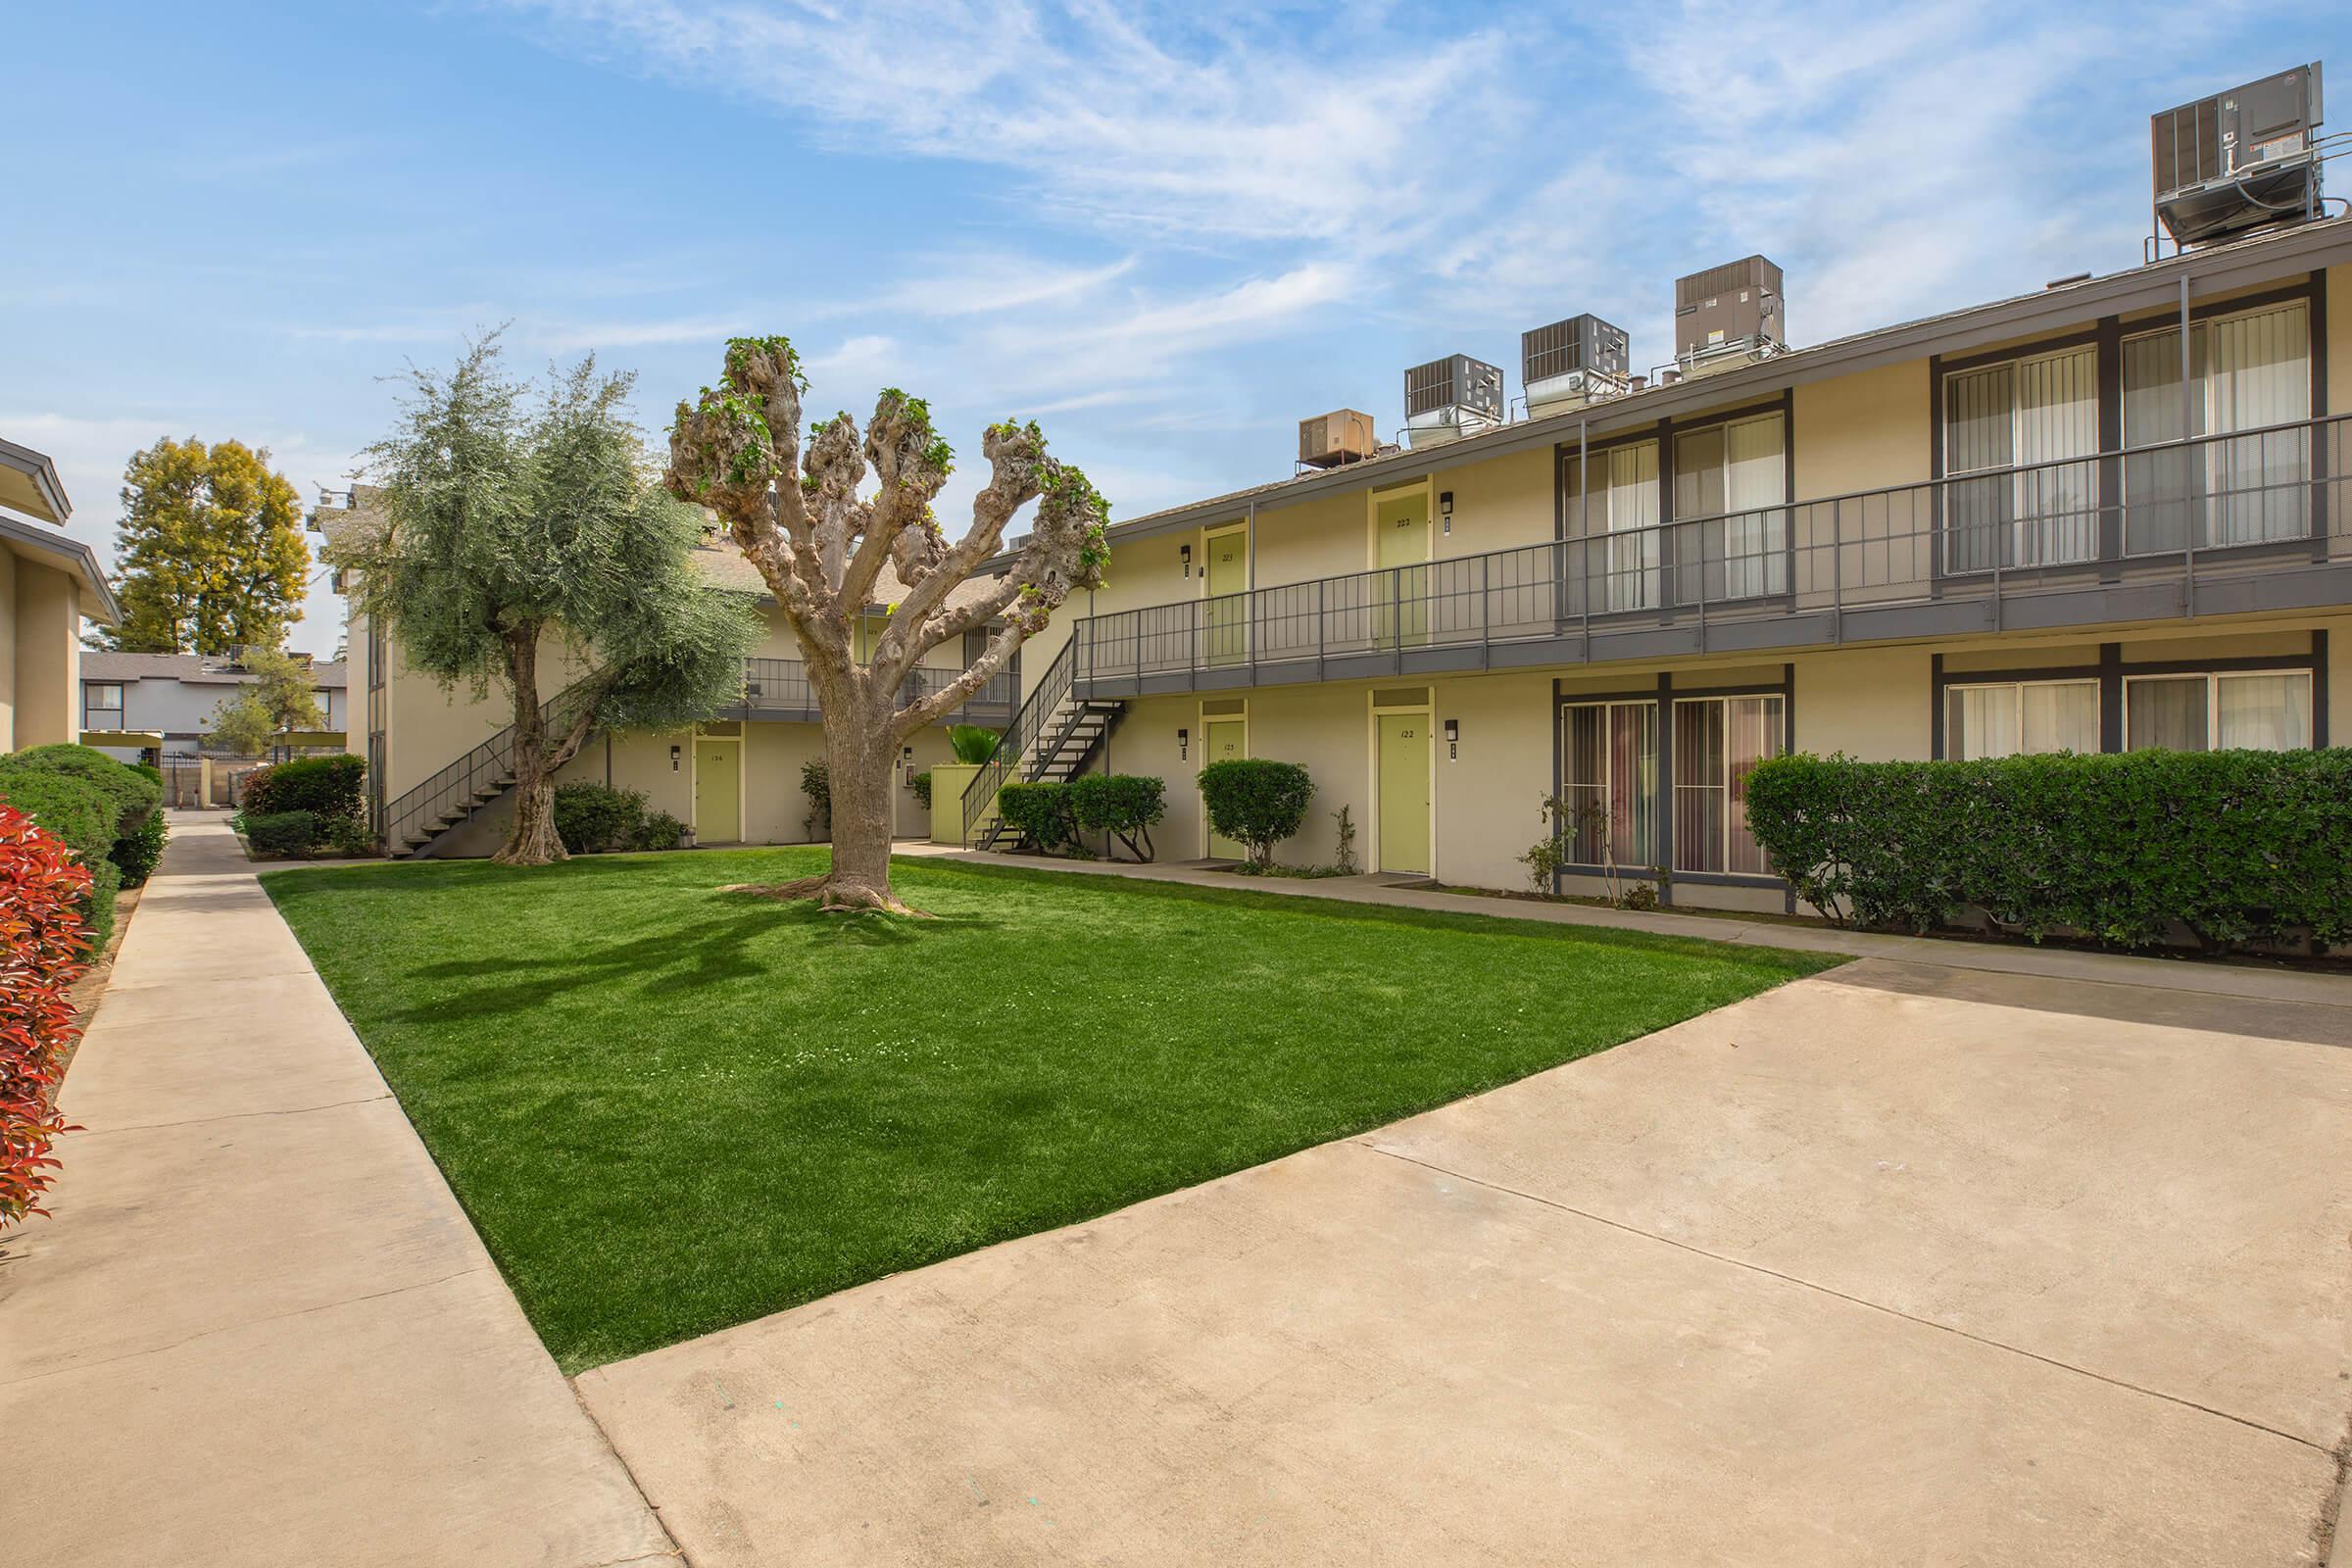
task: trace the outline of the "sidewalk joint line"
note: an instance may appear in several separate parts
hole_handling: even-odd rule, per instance
[[[378,1094],[316,1105],[223,1112],[217,1115],[194,1117],[176,1121],[84,1128],[68,1136],[77,1141],[108,1134],[181,1127],[255,1117],[306,1115],[320,1111],[377,1102],[394,1098],[388,1090]]]
[[[1367,1136],[1348,1141],[1365,1151],[1453,1179],[1526,1200],[1707,1258],[1835,1298],[1865,1308],[2126,1390],[2205,1413],[2278,1437],[2333,1458],[2333,1448],[2249,1418],[2001,1342],[1954,1325],[1920,1316],[1745,1259],[1719,1252],[1508,1185],[1476,1177],[1372,1143]]]

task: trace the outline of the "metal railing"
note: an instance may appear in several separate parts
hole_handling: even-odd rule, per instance
[[[746,660],[744,701],[723,710],[727,716],[756,717],[761,714],[792,713],[815,717],[819,706],[804,661],[756,657]],[[957,722],[1002,723],[1015,710],[1019,682],[1014,674],[1000,672],[974,693],[949,717]],[[958,679],[964,671],[919,664],[909,671],[899,692],[902,706],[926,699]]]
[[[977,847],[989,824],[976,819],[979,808],[994,800],[1008,774],[1043,734],[1047,722],[1068,698],[1072,689],[1074,643],[1066,643],[1030,691],[1000,737],[996,751],[968,784],[962,798],[962,817],[966,848]]]
[[[515,727],[510,724],[385,806],[382,841],[386,854],[402,854],[411,835],[422,834],[421,851],[442,831],[443,818],[456,814],[461,821],[484,804],[478,797],[495,785],[502,787],[513,778]],[[539,709],[543,725],[552,721],[559,705],[570,695],[570,687],[544,701]]]
[[[1701,648],[1709,625],[1808,616],[1825,641],[1842,641],[1847,614],[1937,601],[1978,606],[1997,630],[2004,602],[2104,582],[2177,585],[2180,613],[2194,613],[2198,583],[2352,559],[2352,416],[2336,416],[2053,462],[1976,471],[1909,484],[1572,537],[1540,544],[1080,618],[1070,641],[1076,685],[1167,675],[1255,677],[1261,665],[1294,665],[1308,680],[1328,662],[1355,656],[1561,639],[1660,625],[1697,628]],[[1563,510],[1573,529],[1580,507],[1572,492]]]

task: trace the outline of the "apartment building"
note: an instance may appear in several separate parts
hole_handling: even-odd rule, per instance
[[[112,625],[120,611],[93,551],[62,533],[72,510],[53,461],[43,453],[0,438],[0,752],[78,740],[80,630],[84,618]]]
[[[88,651],[80,659],[81,730],[97,738],[113,732],[160,740],[163,759],[194,759],[206,748],[214,716],[220,705],[255,679],[238,657]],[[295,655],[308,664],[323,732],[339,735],[347,727],[348,713],[345,664]],[[136,760],[148,746],[100,746],[122,760]]]
[[[2341,409],[2352,409],[2352,220],[2337,217],[2220,238],[2125,270],[1807,347],[1786,346],[1780,271],[1759,257],[1682,280],[1676,363],[1650,377],[1625,374],[1623,342],[1579,319],[1527,334],[1530,416],[1513,418],[1491,368],[1462,355],[1408,374],[1406,441],[1380,447],[1350,412],[1306,421],[1300,455],[1328,466],[1116,524],[1106,586],[1073,602],[1030,647],[1015,767],[1157,773],[1168,780],[1170,854],[1218,856],[1191,778],[1206,760],[1245,755],[1302,762],[1317,784],[1316,808],[1283,859],[1328,863],[1336,853],[1334,809],[1348,808],[1367,866],[1465,885],[1526,886],[1521,855],[1545,834],[1542,803],[1557,796],[1570,810],[1564,892],[1596,893],[1607,869],[1656,875],[1668,903],[1761,909],[1791,906],[1744,825],[1743,778],[1758,760],[1792,750],[1874,759],[1974,758],[2024,752],[2328,745],[2352,725],[2352,453]],[[1555,375],[1567,340],[1583,343],[1586,374]]]
[[[707,582],[755,600],[766,623],[765,638],[746,665],[741,699],[704,722],[672,732],[594,735],[558,782],[588,781],[645,792],[650,809],[668,812],[689,825],[696,845],[796,844],[825,837],[801,782],[804,766],[826,756],[820,717],[796,642],[759,572],[725,539],[715,536],[696,551],[694,564]],[[449,688],[409,666],[387,628],[355,612],[348,632],[349,750],[368,759],[370,814],[390,854],[452,857],[490,855],[503,840],[512,813],[512,707],[504,692]],[[895,802],[900,833],[927,836],[929,813],[914,789],[915,775],[950,758],[948,724],[966,722],[1001,728],[1012,717],[1018,666],[991,681],[949,720],[920,732],[905,750]],[[906,681],[909,702],[954,681],[985,643],[980,633],[932,651]],[[309,523],[331,541],[341,529],[368,526],[372,492],[366,486],[324,498]],[[858,631],[860,657],[881,633],[889,605],[904,595],[886,569]],[[539,658],[544,696],[554,699],[577,670],[566,649],[551,643]]]

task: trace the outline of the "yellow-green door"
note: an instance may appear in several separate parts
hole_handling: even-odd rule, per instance
[[[1379,869],[1383,871],[1432,873],[1429,717],[1421,713],[1385,713],[1379,715]]]
[[[1429,633],[1429,588],[1430,523],[1426,491],[1379,499],[1375,510],[1376,564],[1385,573],[1374,585],[1373,603],[1378,607],[1378,632],[1381,646],[1399,646],[1427,642]]]
[[[1247,756],[1247,723],[1243,717],[1204,720],[1204,763],[1240,760]],[[1247,852],[1237,842],[1220,837],[1211,830],[1207,839],[1208,857],[1239,858]]]
[[[733,843],[741,840],[740,741],[696,737],[694,755],[694,826],[698,844]]]
[[[1245,662],[1248,652],[1248,531],[1237,529],[1207,537],[1206,602],[1203,607],[1206,653],[1210,664],[1229,664]]]

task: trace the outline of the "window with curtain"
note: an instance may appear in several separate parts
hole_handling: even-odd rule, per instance
[[[1776,694],[1720,698],[1679,699],[1674,703],[1674,868],[1685,871],[1769,874],[1769,866],[1746,822],[1746,778],[1759,761],[1782,753],[1784,698]]]
[[[2312,676],[2309,670],[2195,673],[2126,678],[2126,738],[2128,747],[2189,751],[2214,749],[2289,750],[2312,746]]]
[[[2190,323],[2188,393],[2183,397],[2179,327],[2132,336],[2123,342],[2124,437],[2127,450],[2215,436],[2167,450],[2131,453],[2126,460],[2126,550],[2135,554],[2268,542],[2308,536],[2311,521],[2309,500],[2311,378],[2309,312],[2299,303]]]
[[[84,685],[85,703],[84,729],[121,730],[123,706],[123,687],[118,683],[92,683]]]
[[[1782,414],[1772,414],[1676,434],[1674,442],[1677,597],[1684,602],[1765,596],[1788,591],[1786,430]]]
[[[1953,684],[1945,688],[1944,756],[1955,760],[2060,752],[2094,753],[2100,751],[2098,686],[2096,679],[2084,680]]]
[[[1565,464],[1565,510],[1571,537],[1584,542],[1578,547],[1577,576],[1585,587],[1584,603],[1596,611],[1624,611],[1653,608],[1662,602],[1662,586],[1658,580],[1662,554],[1659,537],[1658,442],[1646,439],[1592,453],[1589,482],[1574,456]]]
[[[2096,348],[2084,346],[1971,369],[1945,378],[1944,472],[1956,478],[1944,487],[1945,570],[1956,573],[2040,566],[2092,560],[2098,555],[2098,407]]]
[[[1567,705],[1562,711],[1562,797],[1568,812],[1565,828],[1569,862],[1586,865],[1612,863],[1622,868],[1645,868],[1653,863],[1657,770],[1656,704],[1645,701]]]

